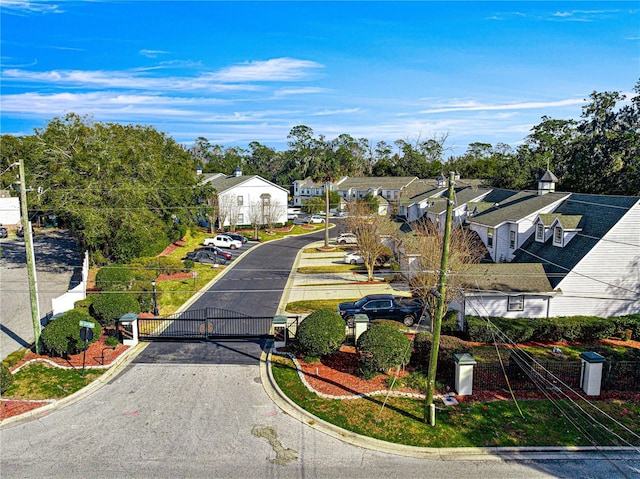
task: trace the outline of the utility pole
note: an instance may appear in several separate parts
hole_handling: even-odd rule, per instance
[[[439,278],[439,288],[437,293],[438,301],[436,315],[432,332],[432,341],[427,380],[427,389],[425,401],[425,422],[428,421],[431,426],[435,426],[435,406],[433,399],[435,388],[435,382],[442,318],[444,313],[446,290],[446,282],[448,265],[451,230],[452,216],[454,200],[454,172],[449,172],[448,198],[440,269]]]
[[[24,159],[20,158],[19,163],[20,189],[22,225],[24,234],[30,300],[31,313],[34,332],[35,349],[37,354],[40,354],[40,318],[36,282],[35,260],[33,247],[32,228],[28,215],[27,198],[24,163]]]

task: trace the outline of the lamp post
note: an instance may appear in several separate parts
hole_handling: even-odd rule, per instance
[[[151,282],[153,290],[153,294],[154,308],[153,313],[156,317],[159,315],[157,303],[156,281],[155,279],[151,281]]]

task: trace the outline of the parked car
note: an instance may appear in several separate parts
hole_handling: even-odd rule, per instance
[[[228,236],[233,239],[236,240],[240,241],[242,244],[246,244],[248,242],[248,238],[247,238],[244,236],[237,233],[228,232],[230,233],[225,233],[226,236]]]
[[[354,327],[356,314],[365,314],[370,320],[381,319],[389,319],[403,322],[405,326],[410,327],[421,318],[424,312],[424,304],[422,300],[396,296],[389,294],[373,294],[364,297],[356,302],[346,302],[338,304],[338,312],[345,320],[349,327]]]
[[[336,239],[336,243],[340,245],[351,244],[357,244],[357,238],[355,234],[351,233],[344,233],[339,235]]]
[[[353,265],[360,264],[364,264],[364,260],[361,255],[357,252],[350,252],[346,254],[345,253],[343,260],[344,263]]]
[[[0,227],[0,238],[6,238],[8,236],[8,232],[6,228],[4,227]]]
[[[186,259],[201,263],[216,264],[225,264],[227,260],[231,259],[232,255],[212,246],[208,246],[206,247],[198,248],[191,252],[187,253]]]
[[[243,245],[240,241],[232,239],[231,237],[225,234],[221,234],[216,236],[212,238],[206,238],[203,243],[205,246],[212,245],[216,246],[220,248],[228,248],[233,250],[241,247]]]
[[[320,224],[325,223],[325,218],[319,215],[320,214],[315,214],[310,217],[309,218],[308,222],[312,224]]]

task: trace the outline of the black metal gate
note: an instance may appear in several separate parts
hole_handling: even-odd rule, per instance
[[[190,310],[160,318],[138,318],[139,339],[143,341],[193,339],[246,338],[260,338],[272,336],[272,327],[273,317],[254,317],[231,311],[215,308],[208,308],[197,310]]]

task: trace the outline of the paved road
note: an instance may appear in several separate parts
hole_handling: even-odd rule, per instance
[[[391,478],[395,477],[502,478],[640,478],[640,458],[615,454],[611,463],[598,454],[545,454],[479,457],[442,452],[422,459],[386,454],[350,445],[320,432],[283,413],[266,395],[260,376],[260,365],[253,346],[237,346],[235,351],[225,343],[183,343],[178,354],[168,346],[176,343],[159,343],[155,353],[166,357],[133,363],[104,386],[85,398],[38,419],[16,424],[2,431],[1,474],[3,478],[289,478]],[[286,252],[287,243],[275,250],[262,245],[235,266],[256,273],[256,265],[270,261],[274,251]],[[262,288],[256,295],[269,308],[275,305]],[[255,295],[238,286],[235,294],[247,294],[247,303]],[[273,285],[277,274],[263,283]],[[241,365],[235,357],[243,357]],[[228,283],[224,289],[234,289]]]

